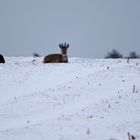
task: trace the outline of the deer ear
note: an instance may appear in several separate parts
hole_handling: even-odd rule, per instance
[[[59,47],[62,48],[61,44],[59,44]]]
[[[69,44],[68,43],[66,47],[69,48]]]

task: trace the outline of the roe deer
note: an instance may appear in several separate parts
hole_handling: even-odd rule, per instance
[[[0,54],[0,63],[5,63],[5,59],[4,59],[3,55]]]
[[[68,63],[67,50],[69,48],[69,44],[64,43],[66,44],[61,43],[63,44],[59,44],[59,46],[61,50],[61,54],[52,54],[48,55],[44,58],[43,63]]]

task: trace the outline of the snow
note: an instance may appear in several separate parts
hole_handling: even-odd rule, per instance
[[[6,64],[0,64],[0,136],[0,140],[75,140],[128,140],[128,131],[131,135],[135,136],[137,140],[140,139],[140,59],[131,59],[128,64],[126,59],[100,59],[78,58],[69,58],[69,63],[65,64],[42,64],[42,58],[37,58],[33,61],[34,58],[30,57],[5,57],[6,61]],[[133,91],[134,85],[136,90]]]

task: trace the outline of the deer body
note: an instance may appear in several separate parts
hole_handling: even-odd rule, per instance
[[[43,61],[43,63],[68,63],[67,50],[69,46],[69,45],[70,44],[66,45],[66,42],[63,46],[63,44],[59,44],[59,46],[61,50],[61,54],[50,54],[45,57]]]
[[[62,54],[51,54],[49,55],[48,55],[44,58],[43,63],[67,63],[68,61],[67,56],[63,56]]]

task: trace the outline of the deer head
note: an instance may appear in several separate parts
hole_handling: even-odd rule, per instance
[[[61,50],[61,54],[64,55],[62,54],[67,54],[67,49],[69,48],[69,44],[64,43],[66,44],[61,43],[63,44],[59,44],[59,46]]]

